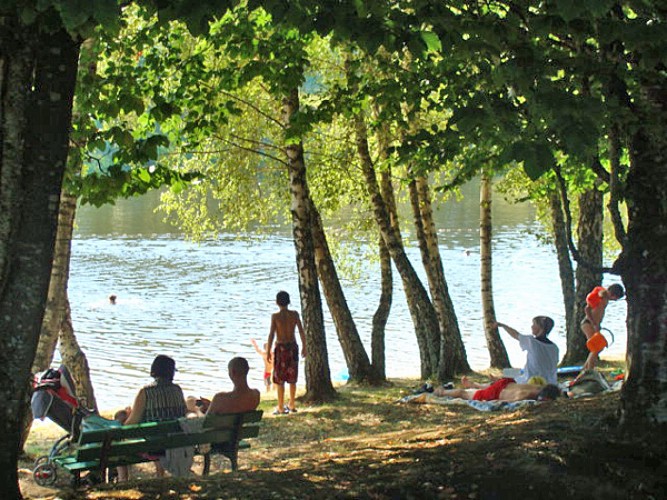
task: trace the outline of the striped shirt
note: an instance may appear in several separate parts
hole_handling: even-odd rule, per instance
[[[161,379],[156,379],[153,383],[144,387],[146,402],[145,409],[141,421],[144,422],[167,420],[179,418],[185,416],[187,410],[182,389],[175,383]]]

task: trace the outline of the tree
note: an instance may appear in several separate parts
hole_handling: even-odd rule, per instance
[[[481,289],[485,334],[490,355],[490,363],[493,368],[506,368],[511,366],[505,347],[500,338],[498,328],[494,325],[496,320],[492,289],[492,258],[491,235],[492,230],[491,203],[492,181],[487,171],[482,169],[480,189],[480,253]]]
[[[507,102],[522,121],[509,122],[516,140],[504,143],[499,165],[512,160],[521,161],[530,178],[536,178],[556,165],[553,151],[558,150],[576,160],[583,170],[593,169],[600,174],[597,161],[599,143],[610,133],[620,130],[619,142],[627,149],[629,161],[622,170],[615,169],[614,176],[618,182],[612,199],[618,203],[623,196],[628,206],[627,237],[620,231],[622,250],[611,271],[620,274],[627,288],[628,306],[628,377],[622,393],[621,421],[626,426],[661,424],[667,421],[663,406],[667,395],[665,344],[667,326],[658,319],[664,316],[667,293],[666,267],[667,209],[664,203],[654,203],[667,195],[667,164],[659,153],[665,147],[666,113],[665,37],[664,8],[660,2],[604,2],[584,1],[576,3],[544,2],[478,4],[458,11],[441,10],[434,12],[427,1],[415,7],[415,17],[432,23],[434,33],[444,42],[443,51],[470,56],[469,67],[478,69],[475,79],[479,86],[474,99],[452,104],[453,116],[449,129],[452,140],[447,141],[456,152],[455,137],[464,145],[472,144],[471,139],[491,117],[495,103]],[[451,33],[457,19],[471,21],[462,42]],[[495,123],[502,122],[504,115],[495,115]],[[618,219],[618,210],[612,209],[612,217]]]
[[[57,343],[60,339],[60,351],[63,364],[67,367],[74,380],[76,393],[83,406],[97,412],[98,408],[90,376],[88,362],[75,337],[73,328],[67,291],[71,250],[71,243],[76,210],[76,197],[63,192],[59,205],[58,223],[52,270],[46,307],[36,354],[30,373],[42,372],[51,366]],[[22,450],[32,424],[33,417],[31,407],[26,403],[21,446]]]
[[[453,303],[448,289],[438,245],[437,233],[435,227],[428,180],[425,176],[419,175],[409,183],[410,196],[419,245],[422,257],[422,262],[425,269],[433,305],[437,316],[440,334],[439,359],[437,368],[438,380],[448,380],[458,373],[465,373],[470,371],[463,344]]]
[[[67,144],[76,74],[79,45],[60,25],[49,31],[41,22],[37,27],[24,25],[13,12],[8,14],[4,9],[0,31],[0,87],[4,89],[0,108],[2,145],[0,169],[2,173],[2,189],[0,193],[0,317],[0,374],[7,381],[2,390],[5,408],[1,426],[4,444],[0,449],[1,484],[0,495],[4,498],[20,498],[16,468],[24,409],[23,402],[28,389],[27,384],[36,348],[48,291],[57,223],[58,203],[67,155]]]
[[[574,306],[572,314],[573,322],[569,325],[571,329],[567,331],[568,344],[566,353],[563,360],[564,364],[584,362],[588,354],[585,344],[585,337],[578,326],[585,316],[586,295],[596,286],[601,285],[602,275],[602,239],[603,235],[602,226],[603,218],[602,195],[596,185],[585,190],[579,197],[579,219],[577,223],[579,264],[575,272],[575,295]]]
[[[556,189],[548,189],[547,193],[553,238],[556,251],[564,305],[566,322],[565,327],[567,343],[567,351],[571,352],[571,347],[581,342],[581,332],[575,316],[575,288],[573,264],[569,254],[567,231],[565,224],[561,199]],[[561,363],[567,365],[573,363],[566,353]]]
[[[373,369],[380,380],[386,380],[385,357],[385,338],[384,334],[387,321],[391,307],[393,292],[393,280],[391,266],[391,258],[384,240],[380,237],[378,242],[380,259],[381,277],[381,292],[378,306],[372,320],[372,330],[371,341],[372,351],[371,356]]]
[[[457,373],[469,371],[468,365],[453,304],[450,298],[438,246],[438,240],[432,215],[431,196],[426,173],[428,169],[416,154],[402,163],[390,154],[404,140],[392,140],[389,132],[393,127],[395,137],[405,136],[405,131],[426,127],[426,120],[405,103],[402,87],[410,85],[396,78],[397,71],[410,75],[409,57],[392,57],[383,52],[372,59],[363,59],[352,49],[347,50],[346,79],[338,93],[332,92],[332,100],[337,103],[337,112],[353,116],[359,159],[368,185],[370,177],[369,168],[375,169],[382,180],[379,196],[373,196],[375,186],[367,186],[376,222],[384,239],[393,232],[390,253],[402,278],[408,305],[415,327],[422,365],[422,374],[440,380],[449,380]],[[421,291],[425,289],[406,256],[403,245],[392,180],[393,172],[400,170],[406,178],[416,234],[431,296]],[[371,125],[374,135],[369,138],[366,121]],[[381,222],[385,211],[389,221]],[[432,328],[434,319],[438,326],[437,331]],[[365,113],[366,108],[372,108],[372,114]],[[372,156],[377,158],[377,167]]]
[[[373,208],[375,218],[385,245],[403,281],[405,293],[415,330],[420,353],[421,369],[421,375],[423,379],[437,375],[440,345],[439,338],[439,328],[436,314],[427,293],[404,251],[399,234],[390,219],[390,213],[388,205],[382,195],[368,146],[367,131],[363,115],[359,114],[355,119],[355,128],[357,147],[362,170],[366,179],[366,185]]]

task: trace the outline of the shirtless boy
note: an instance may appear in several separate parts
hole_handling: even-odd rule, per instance
[[[510,378],[502,378],[486,386],[480,384],[468,383],[464,376],[464,388],[452,389],[436,388],[433,393],[436,396],[445,396],[469,400],[488,401],[497,400],[511,402],[526,400],[551,400],[555,399],[560,395],[560,391],[558,387],[552,384],[547,385],[527,384],[519,384]]]
[[[600,332],[600,327],[608,302],[617,300],[623,297],[625,293],[623,287],[618,284],[613,284],[607,289],[600,286],[593,289],[586,297],[585,316],[580,325],[582,331],[588,341],[595,333]],[[590,351],[582,371],[585,370],[593,369],[597,363],[599,351],[595,352]]]
[[[306,357],[306,349],[304,331],[298,312],[287,309],[291,299],[286,291],[280,291],[275,298],[280,311],[272,314],[270,331],[267,343],[268,360],[273,363],[273,380],[277,390],[278,404],[274,414],[282,414],[296,411],[295,403],[296,385],[298,374],[298,363],[299,349],[295,336],[295,329],[298,329],[302,345],[301,356]],[[289,384],[289,405],[285,408],[284,401],[285,382]],[[272,356],[271,349],[275,338],[275,351]]]

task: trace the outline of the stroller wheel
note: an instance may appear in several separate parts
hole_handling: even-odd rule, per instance
[[[33,468],[34,469],[40,464],[48,462],[50,458],[48,455],[44,455],[37,458],[34,463]]]
[[[36,483],[41,486],[50,486],[54,484],[57,478],[57,473],[55,464],[51,463],[47,461],[39,464],[34,468],[33,473],[33,477]]]

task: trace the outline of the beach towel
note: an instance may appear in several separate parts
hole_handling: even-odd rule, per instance
[[[405,403],[428,404],[451,405],[466,405],[480,411],[514,411],[518,409],[534,405],[538,402],[534,400],[526,400],[511,402],[495,400],[491,401],[485,401],[467,400],[459,398],[443,397],[436,396],[431,393],[420,393],[422,394],[409,395],[402,398],[397,402]]]

